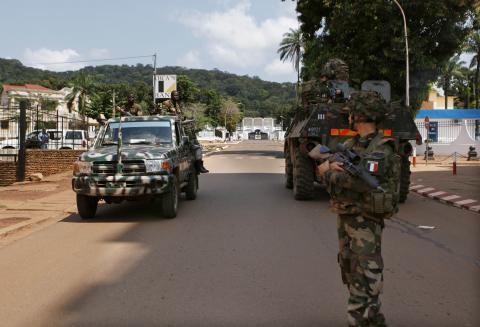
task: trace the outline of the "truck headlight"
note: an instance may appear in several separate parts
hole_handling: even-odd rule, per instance
[[[169,171],[171,168],[171,163],[167,160],[163,160],[155,159],[153,160],[146,160],[145,162],[146,172],[149,173],[163,171]]]
[[[73,173],[76,174],[90,174],[92,171],[92,162],[82,161],[76,161],[74,164],[73,169]]]

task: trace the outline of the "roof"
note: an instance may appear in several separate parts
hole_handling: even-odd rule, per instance
[[[19,90],[41,91],[55,91],[43,86],[36,84],[15,85],[7,84],[3,84],[3,89],[4,91]]]
[[[163,116],[159,115],[155,115],[153,116],[123,116],[122,118],[122,122],[127,122],[148,121],[152,121],[171,120],[176,120],[180,119],[176,116],[172,116],[164,115]],[[116,118],[111,118],[107,121],[109,122],[119,122],[119,117],[114,117]]]
[[[431,119],[480,119],[480,109],[454,109],[446,110],[444,109],[430,110],[423,109],[418,111],[415,118],[418,119],[424,119],[427,115]]]

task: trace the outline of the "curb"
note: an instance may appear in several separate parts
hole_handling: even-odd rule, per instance
[[[480,203],[476,200],[468,198],[464,198],[461,196],[436,189],[432,187],[425,186],[420,184],[414,184],[412,183],[409,190],[418,194],[425,197],[436,200],[442,203],[475,212],[480,214]]]
[[[210,151],[203,154],[203,157],[207,157],[210,156],[214,153],[221,152],[223,150],[224,150],[230,146],[231,145],[224,145],[226,146],[219,147],[215,149]]]

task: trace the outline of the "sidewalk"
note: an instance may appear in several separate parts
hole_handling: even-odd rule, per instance
[[[468,161],[463,158],[457,159],[457,168],[456,175],[453,175],[453,159],[446,157],[436,157],[434,161],[429,161],[427,166],[425,161],[421,160],[417,157],[416,167],[411,166],[412,175],[411,176],[411,185],[410,190],[419,194],[447,204],[459,207],[480,213],[480,161]]]
[[[49,176],[40,182],[28,182],[18,183],[5,187],[0,187],[0,247],[19,238],[43,225],[57,222],[72,213],[76,213],[75,198],[73,191],[71,191],[71,171]]]

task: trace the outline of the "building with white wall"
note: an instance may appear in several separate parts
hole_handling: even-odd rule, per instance
[[[238,135],[243,139],[248,139],[248,134],[254,132],[258,130],[262,133],[268,133],[268,139],[277,139],[279,134],[278,131],[282,131],[281,125],[276,125],[274,118],[268,117],[264,118],[258,117],[253,118],[251,117],[245,117],[237,128]]]

